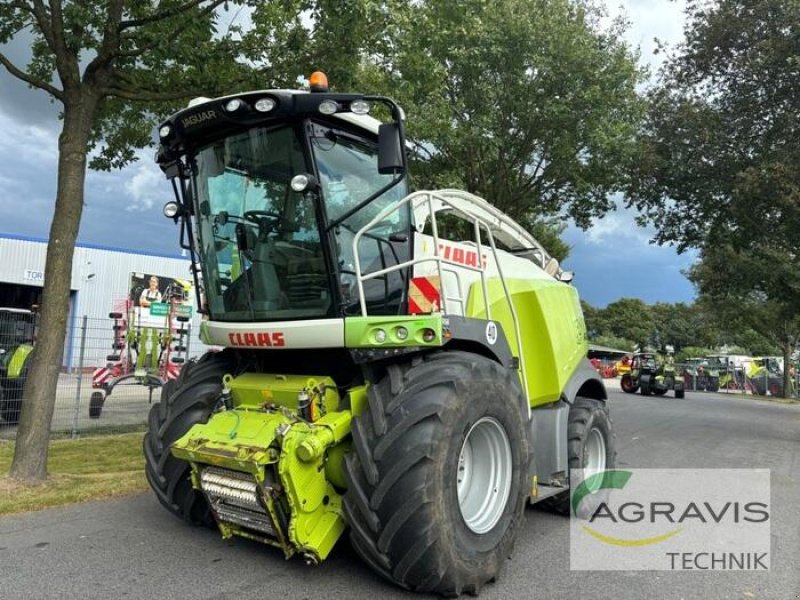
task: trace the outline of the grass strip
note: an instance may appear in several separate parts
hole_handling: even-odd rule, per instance
[[[52,440],[50,444],[47,482],[27,484],[7,478],[14,451],[14,441],[0,441],[0,515],[37,510],[79,502],[127,495],[147,490],[147,484],[144,471],[141,433],[127,433],[129,434],[88,437],[75,440]]]

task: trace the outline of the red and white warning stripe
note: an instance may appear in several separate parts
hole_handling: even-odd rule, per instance
[[[408,314],[424,314],[433,313],[439,311],[441,306],[441,299],[439,281],[439,276],[429,276],[425,277],[417,277],[411,278],[409,285]]]
[[[101,367],[94,370],[92,378],[92,387],[102,387],[104,383],[108,381],[112,377],[112,373],[110,369],[105,367]]]

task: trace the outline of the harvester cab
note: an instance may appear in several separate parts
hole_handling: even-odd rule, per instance
[[[603,383],[587,360],[586,332],[577,295],[560,266],[528,232],[481,197],[455,190],[409,192],[403,110],[390,98],[330,92],[321,74],[313,75],[310,91],[268,90],[195,101],[160,125],[158,161],[177,195],[164,211],[180,225],[181,244],[192,254],[205,344],[225,347],[186,364],[177,380],[167,383],[151,413],[145,443],[148,479],[162,505],[186,520],[216,524],[223,535],[253,538],[314,563],[324,560],[346,529],[357,552],[384,577],[406,588],[445,594],[474,593],[495,577],[512,547],[527,502],[544,501],[558,511],[568,511],[570,486],[615,465],[614,442]]]

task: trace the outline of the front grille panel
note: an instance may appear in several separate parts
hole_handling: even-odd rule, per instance
[[[269,535],[270,537],[277,538],[271,517],[259,499],[257,482],[252,475],[215,467],[205,467],[200,473],[200,485],[208,500],[212,510],[220,521]]]

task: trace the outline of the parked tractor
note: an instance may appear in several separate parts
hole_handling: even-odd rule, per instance
[[[8,424],[17,424],[19,420],[22,402],[23,389],[26,380],[34,345],[37,322],[37,314],[29,310],[10,308],[0,308],[0,417]]]
[[[707,358],[694,358],[685,360],[683,374],[684,383],[685,387],[694,391],[705,391],[714,392],[718,391],[721,385],[720,380],[720,371],[723,366],[718,360],[714,360]]]
[[[747,382],[753,393],[757,395],[768,395],[779,397],[784,397],[784,389],[783,372],[777,359],[773,357],[754,357],[751,362],[746,372]]]
[[[498,576],[523,526],[525,504],[542,501],[566,513],[570,486],[615,464],[615,444],[603,383],[588,361],[585,325],[572,279],[527,231],[482,198],[457,190],[409,192],[403,110],[390,98],[329,91],[322,74],[314,74],[310,91],[268,90],[194,101],[160,125],[157,160],[177,194],[163,212],[180,224],[182,246],[193,256],[204,343],[225,348],[187,362],[177,379],[165,382],[160,401],[151,408],[144,444],[147,478],[159,501],[172,513],[190,522],[215,525],[224,537],[238,536],[270,545],[312,564],[323,562],[346,531],[356,552],[380,575],[406,589],[447,595],[474,594]],[[463,220],[466,239],[444,239],[438,224],[443,218]]]
[[[635,393],[639,391],[644,396],[656,395],[663,396],[669,391],[674,391],[675,398],[683,398],[685,394],[683,382],[676,377],[676,369],[670,355],[664,364],[659,365],[655,353],[635,353],[630,363],[631,371],[621,377],[621,389],[627,393]]]

